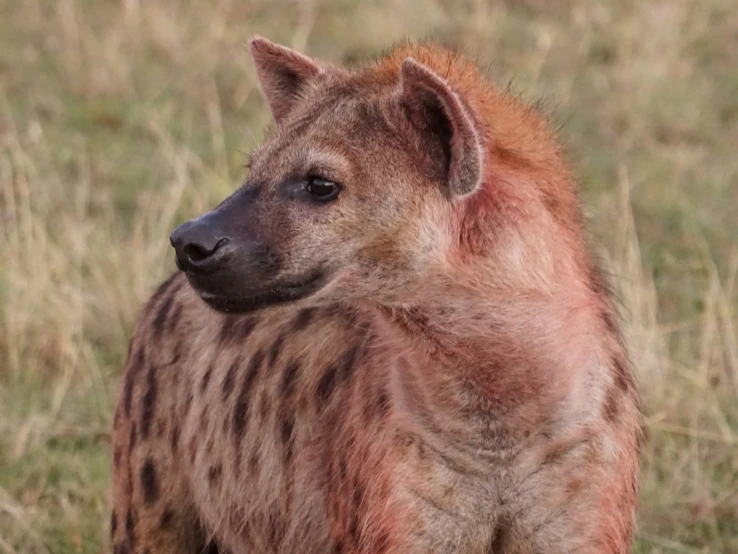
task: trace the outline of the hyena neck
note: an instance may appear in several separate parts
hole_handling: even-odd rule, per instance
[[[605,346],[597,329],[600,324],[598,298],[585,292],[580,295],[573,292],[571,285],[568,290],[516,296],[493,290],[470,293],[427,295],[428,300],[400,309],[386,308],[385,312],[406,347],[420,360],[427,360],[424,367],[417,370],[429,372],[423,378],[432,379],[431,373],[442,373],[441,379],[450,381],[477,393],[473,403],[481,409],[508,413],[517,410],[526,420],[522,425],[534,424],[529,418],[543,417],[547,404],[553,405],[570,394],[580,375],[594,366]]]

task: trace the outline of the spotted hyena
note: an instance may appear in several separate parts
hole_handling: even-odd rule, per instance
[[[549,125],[535,109],[494,87],[470,61],[437,46],[403,44],[383,57],[354,69],[334,67],[257,37],[250,44],[259,82],[275,121],[274,129],[253,155],[247,182],[213,211],[178,227],[171,236],[179,269],[151,298],[133,334],[115,420],[112,543],[115,554],[254,553],[630,553],[638,486],[639,402],[611,303],[583,238],[576,189]]]

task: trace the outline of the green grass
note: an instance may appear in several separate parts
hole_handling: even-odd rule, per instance
[[[109,428],[122,362],[134,317],[159,279],[172,267],[167,237],[175,223],[215,205],[245,177],[246,153],[259,141],[269,117],[257,90],[245,40],[255,32],[339,64],[377,54],[402,37],[432,37],[466,49],[490,67],[491,76],[533,101],[541,99],[561,129],[582,187],[587,216],[621,300],[629,343],[646,405],[648,438],[643,465],[643,491],[636,551],[640,553],[738,553],[738,154],[738,11],[733,0],[657,0],[645,1],[443,0],[315,1],[221,0],[214,2],[167,0],[0,0],[0,553],[96,553],[107,549]]]

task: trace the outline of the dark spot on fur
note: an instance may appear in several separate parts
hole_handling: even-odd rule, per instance
[[[285,529],[278,512],[270,514],[269,519],[268,533],[269,539],[269,543],[276,547],[281,544],[284,537]]]
[[[153,335],[156,340],[160,338],[167,320],[168,315],[173,303],[173,297],[169,296],[162,304],[157,313],[152,323]]]
[[[345,380],[349,380],[355,368],[356,360],[358,356],[358,347],[352,347],[344,353],[341,359],[340,364],[340,371],[341,377]]]
[[[374,398],[368,396],[364,401],[364,405],[362,409],[364,422],[368,424],[373,420],[383,420],[389,412],[389,401],[386,390],[383,387],[376,395]]]
[[[625,362],[622,356],[616,355],[612,358],[613,369],[615,381],[620,389],[623,391],[629,391],[631,384],[631,377]]]
[[[590,439],[585,439],[573,442],[562,442],[551,444],[542,461],[542,465],[545,465],[555,463],[560,463],[561,459],[565,457],[584,445]]]
[[[612,423],[616,421],[619,415],[620,403],[620,393],[613,388],[608,391],[603,408],[603,414],[606,420]]]
[[[181,343],[175,344],[173,355],[171,359],[163,365],[168,366],[174,365],[178,363],[181,357],[181,353],[180,351]],[[175,373],[173,377],[173,382],[178,382],[179,374]]]
[[[607,330],[613,335],[619,335],[619,330],[617,324],[616,317],[610,309],[605,309],[601,315],[602,319]]]
[[[157,475],[155,467],[151,459],[147,459],[140,470],[140,479],[145,503],[150,504],[156,501],[159,497],[159,488]]]
[[[270,368],[273,368],[281,352],[285,339],[284,335],[280,334],[270,348],[268,362]]]
[[[113,510],[111,514],[110,529],[111,538],[115,537],[115,533],[117,528],[117,518],[115,510]]]
[[[349,528],[349,533],[356,543],[359,541],[359,525],[358,518],[355,514],[351,521]]]
[[[141,433],[144,440],[148,439],[152,419],[157,397],[157,386],[155,370],[150,367],[147,378],[147,389],[141,401],[141,418],[140,422],[141,428]]]
[[[200,386],[200,390],[202,394],[207,388],[213,371],[213,365],[211,364],[203,375],[202,380]]]
[[[200,414],[200,429],[202,433],[207,433],[207,429],[209,425],[210,419],[209,413],[204,406]]]
[[[259,464],[260,462],[258,454],[256,450],[249,456],[249,470],[251,475],[255,475],[259,470]]]
[[[197,454],[197,445],[196,438],[193,436],[189,443],[188,447],[190,456],[191,463],[193,463],[193,465],[196,460]]]
[[[558,194],[552,194],[551,192],[545,191],[543,194],[543,200],[546,207],[547,207],[551,214],[560,219],[560,209],[561,203],[558,197]]]
[[[122,453],[120,447],[116,447],[114,450],[113,456],[113,460],[114,468],[118,469],[118,468],[120,464],[121,455]]]
[[[222,343],[233,344],[242,343],[246,340],[256,327],[257,319],[251,316],[233,315],[224,316],[218,340]]]
[[[129,360],[129,365],[126,372],[123,404],[126,417],[130,417],[133,389],[138,375],[143,369],[145,362],[145,350],[142,345],[136,352],[132,360]]]
[[[602,271],[597,265],[593,265],[589,274],[589,286],[590,290],[599,296],[610,297],[611,293],[610,285],[604,275]]]
[[[234,463],[233,465],[234,473],[236,477],[240,477],[241,467],[243,454],[242,453],[242,448],[237,445],[234,453],[235,457]]]
[[[233,330],[233,326],[235,322],[238,318],[238,316],[225,316],[223,317],[219,336],[219,340],[221,343],[224,342],[229,341]]]
[[[137,442],[137,433],[136,426],[135,424],[131,424],[131,426],[129,434],[129,442],[128,451],[132,450],[135,446]]]
[[[290,397],[294,389],[297,376],[299,369],[299,364],[293,361],[292,363],[288,365],[283,374],[281,385],[281,392],[284,397]]]
[[[290,463],[292,459],[294,448],[293,439],[293,435],[295,422],[295,418],[294,414],[289,414],[284,417],[281,423],[281,437],[285,448],[284,455],[285,463]]]
[[[178,303],[175,307],[173,312],[169,318],[169,322],[168,329],[171,332],[175,331],[178,325],[181,318],[182,312],[182,304]]]
[[[387,390],[383,388],[380,392],[376,399],[375,405],[375,414],[378,419],[384,419],[389,412],[390,407],[388,395]]]
[[[360,483],[356,483],[354,489],[353,493],[353,497],[354,505],[357,510],[361,507],[364,499],[365,492],[363,487]]]
[[[194,389],[197,388],[193,386],[193,381],[190,375],[186,374],[184,378],[184,382],[183,386],[179,388],[178,392],[185,395],[183,403],[184,405],[184,412],[182,415],[183,419],[189,412],[194,395]]]
[[[217,464],[209,467],[208,472],[208,481],[210,486],[212,487],[217,484],[220,480],[222,475],[223,469],[221,464]]]
[[[162,514],[160,520],[159,524],[161,529],[166,529],[171,528],[174,518],[174,511],[170,508],[166,508]]]
[[[241,317],[234,327],[235,337],[240,341],[244,341],[248,338],[255,328],[258,321],[258,319],[253,317]]]
[[[241,364],[241,358],[237,357],[233,362],[229,368],[228,372],[227,372],[222,384],[222,399],[225,400],[229,397],[232,392],[234,387],[235,375]]]
[[[284,464],[284,468],[283,472],[285,481],[284,486],[284,496],[286,505],[291,507],[293,500],[295,477],[293,466],[294,450],[294,440],[289,440],[285,445],[283,456]]]
[[[176,423],[173,423],[170,438],[171,449],[174,454],[177,451],[179,442],[179,436],[180,432],[179,427]]]
[[[251,399],[251,392],[264,358],[264,354],[262,350],[258,350],[252,357],[247,368],[245,377],[240,390],[233,413],[233,431],[237,440],[242,439],[248,419],[248,412]]]
[[[202,554],[218,554],[220,553],[219,548],[215,542],[212,541],[207,544],[205,548],[203,549]]]
[[[375,540],[375,546],[374,551],[379,554],[385,552],[388,547],[389,543],[389,536],[385,533],[380,533]]]
[[[133,515],[131,509],[129,508],[126,515],[126,520],[125,524],[126,534],[128,540],[132,547],[134,539],[134,530],[135,524]]]
[[[271,406],[271,398],[267,395],[263,395],[261,400],[260,411],[261,420],[263,421],[267,419]]]
[[[585,483],[584,479],[580,478],[573,478],[568,480],[566,486],[566,490],[567,494],[571,495],[575,495],[576,493],[580,491]]]
[[[599,295],[608,295],[608,287],[602,274],[599,268],[594,265],[591,269],[589,277],[589,284],[590,290]]]
[[[296,332],[305,329],[309,325],[315,314],[316,310],[315,308],[302,308],[299,312],[295,318],[292,323],[292,330]]]
[[[181,351],[182,345],[179,340],[174,347],[174,354],[172,359],[168,365],[174,365],[178,363],[182,357]],[[174,371],[171,373],[172,381],[172,388],[179,389],[179,386],[181,374],[179,371]]]
[[[291,441],[294,428],[295,420],[293,414],[284,418],[282,422],[281,429],[282,440],[285,444]]]
[[[129,535],[133,533],[134,527],[134,520],[132,512],[130,508],[127,510],[126,517],[126,523],[125,521],[126,533]]]
[[[339,541],[335,543],[333,550],[333,554],[343,554],[343,545],[342,541],[339,540]]]
[[[336,383],[337,371],[337,366],[330,366],[325,372],[318,381],[317,392],[321,405],[326,403],[334,391]]]

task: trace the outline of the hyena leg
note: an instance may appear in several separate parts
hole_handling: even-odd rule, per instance
[[[186,475],[181,469],[181,448],[179,439],[182,407],[186,401],[180,398],[187,390],[180,386],[178,374],[181,369],[173,363],[161,363],[162,348],[152,349],[150,354],[134,338],[126,367],[122,390],[115,418],[113,438],[113,510],[111,518],[111,542],[114,554],[201,554],[206,546],[195,511],[190,500]]]

